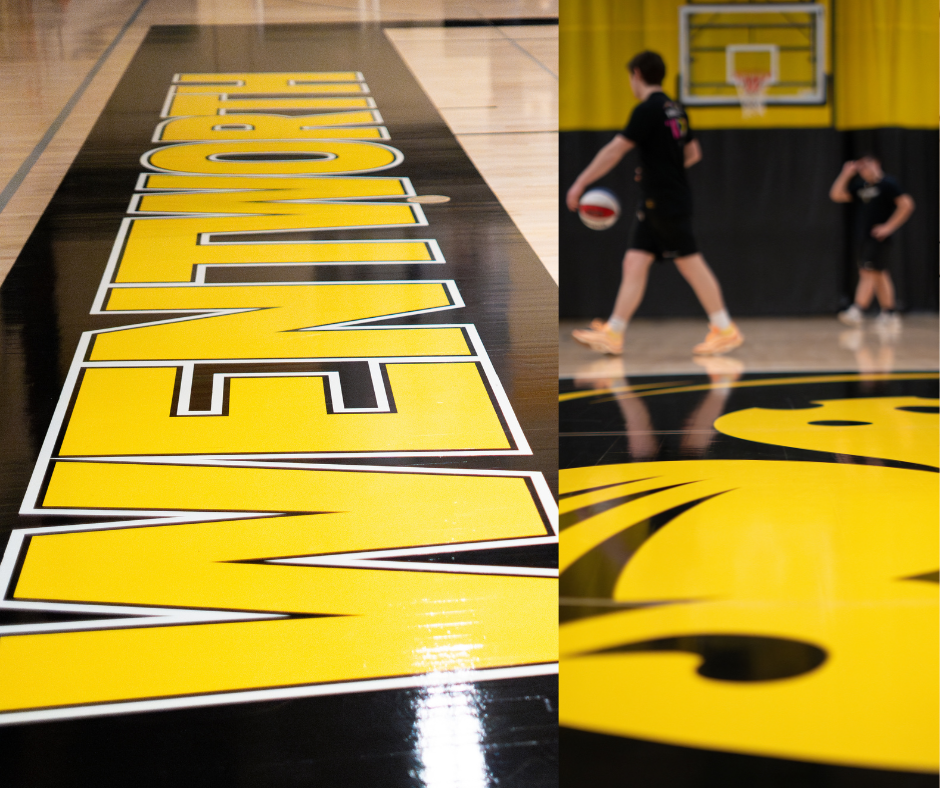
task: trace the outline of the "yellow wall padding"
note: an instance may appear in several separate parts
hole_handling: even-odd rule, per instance
[[[937,7],[935,0],[836,0],[835,60],[836,108],[836,125],[842,129],[874,128],[879,127],[936,128],[940,111],[938,69],[940,65]]]

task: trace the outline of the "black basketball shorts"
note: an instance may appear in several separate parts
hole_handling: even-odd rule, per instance
[[[665,216],[655,211],[641,208],[637,213],[637,220],[634,226],[633,235],[629,248],[641,250],[654,254],[657,259],[668,260],[688,256],[698,252],[698,247],[694,237],[690,215]]]
[[[891,246],[891,236],[881,242],[871,236],[860,239],[857,261],[860,269],[875,271],[879,272],[887,270],[889,263],[889,253]]]

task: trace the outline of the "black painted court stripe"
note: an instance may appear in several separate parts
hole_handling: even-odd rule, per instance
[[[552,17],[535,17],[501,18],[459,19],[447,19],[443,20],[443,27],[476,27],[495,24],[501,26],[530,26],[559,25],[559,19],[556,15]]]
[[[39,141],[14,174],[0,193],[0,212],[3,211],[24,180],[79,101],[87,88],[149,0],[142,0],[138,6],[109,45],[104,51]]]
[[[496,28],[501,35],[528,58],[534,62],[542,69],[551,75],[557,82],[559,75],[551,70],[551,69],[518,43],[519,42],[498,28],[499,24],[491,20],[487,20],[486,24],[490,25]]]

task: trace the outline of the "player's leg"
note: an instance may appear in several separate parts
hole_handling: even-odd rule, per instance
[[[880,306],[880,312],[876,324],[877,329],[893,331],[900,329],[900,319],[895,310],[895,293],[889,270],[890,248],[890,240],[874,241],[869,244],[871,251],[869,258],[870,262],[865,266],[871,270],[872,288]]]
[[[658,243],[645,213],[640,211],[633,229],[633,236],[628,250],[624,257],[622,278],[613,312],[607,321],[593,320],[589,329],[576,330],[572,335],[576,340],[596,351],[616,355],[622,352],[624,332],[630,319],[639,305],[645,292],[649,268],[660,250]]]
[[[725,306],[719,282],[701,254],[697,253],[692,255],[675,259],[676,267],[693,289],[699,301],[709,316],[725,310]]]
[[[858,326],[862,324],[864,311],[869,307],[874,296],[877,272],[868,267],[859,267],[859,281],[856,289],[853,303],[849,308],[838,315],[840,321],[847,325]]]
[[[613,321],[621,321],[624,325],[628,323],[639,306],[645,292],[650,267],[656,257],[648,251],[639,249],[629,249],[626,254],[623,263],[623,275],[611,317]]]
[[[739,346],[745,341],[737,328],[732,322],[725,306],[719,282],[699,252],[692,228],[691,216],[672,216],[653,213],[649,216],[650,224],[659,239],[665,257],[674,259],[678,270],[693,289],[709,318],[711,330],[705,341],[694,348],[693,353],[700,355],[720,355]]]
[[[711,330],[705,341],[695,347],[694,352],[701,355],[719,355],[740,346],[744,340],[743,336],[731,320],[726,309],[719,282],[701,254],[697,253],[677,258],[675,262],[678,270],[690,285],[708,315]]]
[[[882,311],[895,311],[895,294],[890,272],[886,271],[875,272],[874,281],[874,290],[880,307]]]
[[[862,325],[864,317],[863,313],[870,305],[876,293],[876,288],[880,274],[886,269],[888,245],[867,235],[859,239],[857,251],[857,261],[859,269],[859,279],[854,298],[853,304],[846,310],[838,315],[839,320],[845,324],[856,327]]]
[[[874,287],[876,296],[881,310],[877,320],[877,327],[893,330],[901,329],[900,316],[896,313],[895,293],[892,279],[888,270],[876,271]]]
[[[596,351],[615,355],[622,353],[623,335],[626,327],[639,305],[645,292],[649,269],[656,257],[652,252],[641,249],[630,248],[624,256],[622,278],[611,317],[606,323],[596,320],[592,322],[591,328],[573,331],[573,336],[576,340]]]

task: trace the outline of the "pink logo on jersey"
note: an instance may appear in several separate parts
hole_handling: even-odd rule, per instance
[[[681,118],[672,118],[665,121],[665,125],[670,128],[674,139],[678,140],[681,139],[685,132],[684,124]]]

